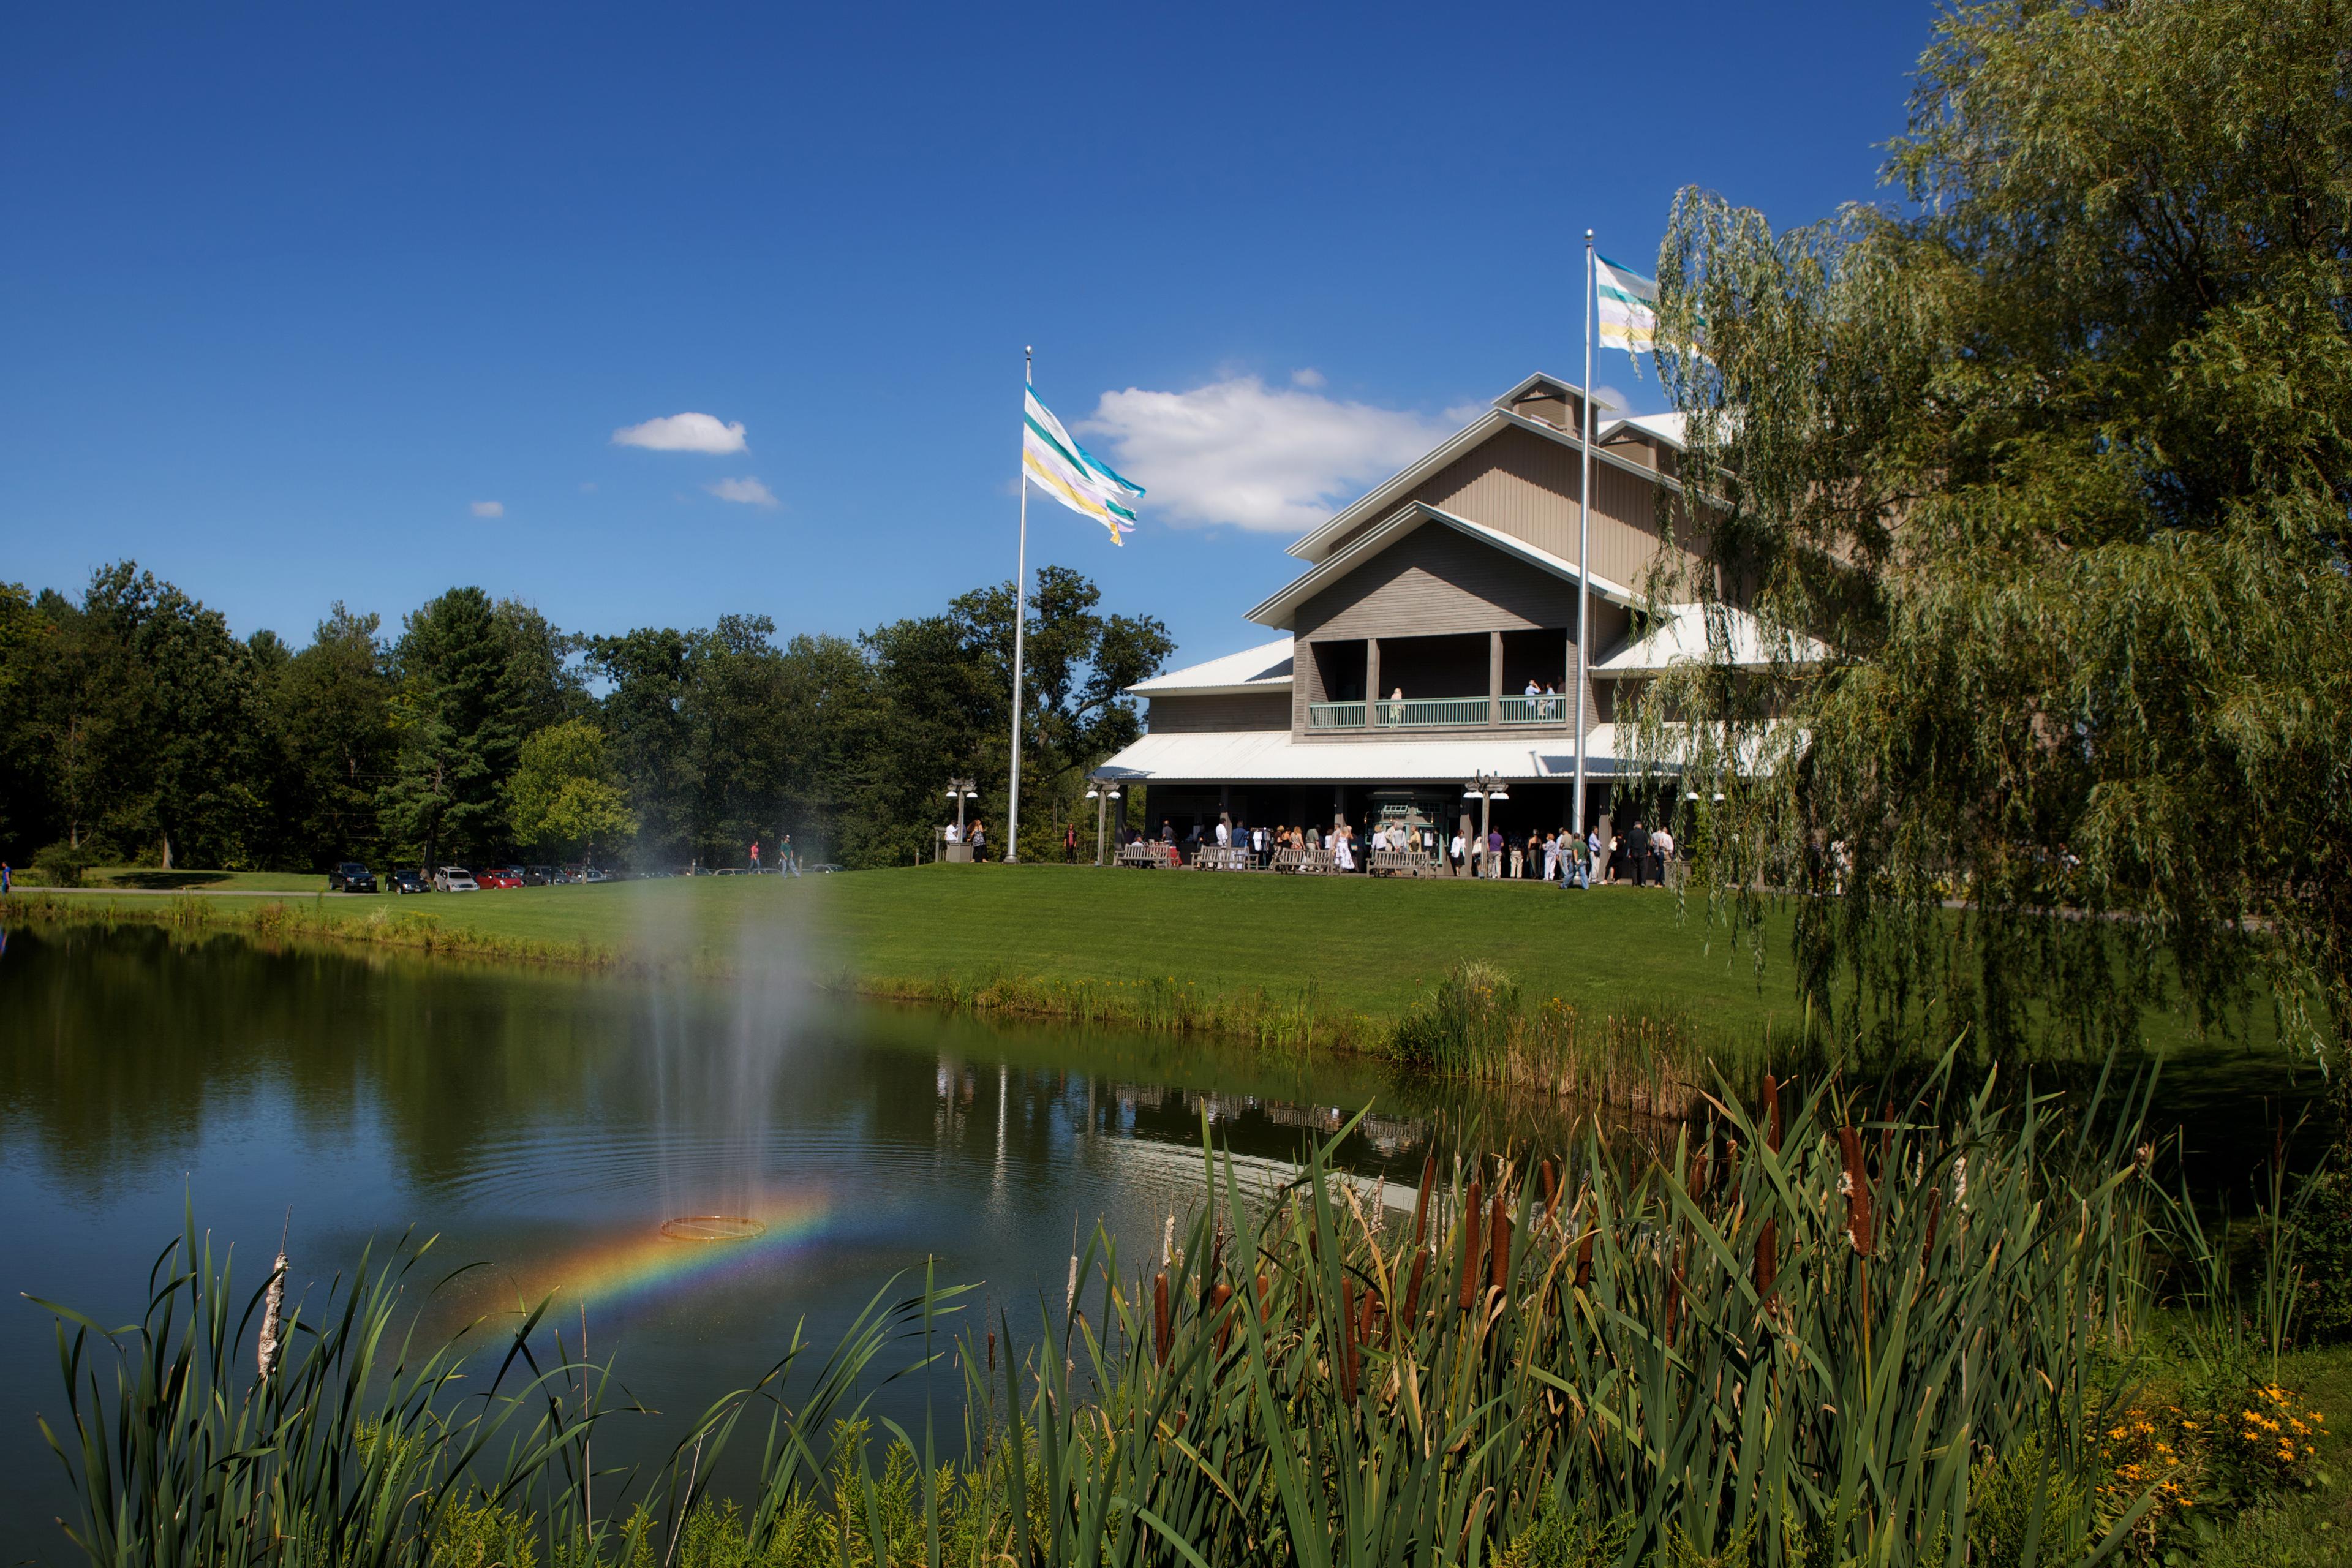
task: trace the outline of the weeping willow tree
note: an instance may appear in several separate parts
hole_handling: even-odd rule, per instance
[[[1643,745],[1685,768],[1690,842],[1714,910],[1756,938],[1768,900],[1793,904],[1800,987],[1848,1029],[1963,1026],[1993,1051],[2053,1037],[2087,1047],[2131,1037],[2147,1005],[2189,1005],[2207,1025],[2273,1004],[2289,1036],[2329,1062],[2352,1046],[2352,596],[2346,546],[2352,490],[2352,310],[2346,288],[2352,214],[2352,5],[2324,0],[2200,0],[2197,3],[2001,4],[1951,13],[1936,30],[1885,173],[1898,198],[1786,232],[1712,193],[1683,193],[1660,256],[1661,372],[1687,426],[1682,474],[1708,568],[1654,592],[1706,604],[1711,656],[1652,686]]]

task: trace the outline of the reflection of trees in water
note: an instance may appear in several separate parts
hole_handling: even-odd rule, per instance
[[[416,1190],[457,1194],[502,1179],[520,1140],[553,1131],[587,1160],[668,1125],[711,1133],[733,1128],[746,1155],[777,1128],[814,1128],[873,1147],[879,1160],[970,1158],[1008,1169],[1067,1159],[1081,1138],[1131,1137],[1197,1147],[1204,1111],[1220,1143],[1246,1155],[1286,1161],[1370,1104],[1340,1155],[1352,1167],[1412,1180],[1424,1153],[1470,1146],[1561,1148],[1576,1127],[1575,1108],[1393,1078],[1373,1063],[1301,1059],[1213,1043],[1069,1028],[1024,1028],[886,1006],[830,1012],[814,1026],[831,1048],[782,1052],[782,999],[727,985],[467,964],[369,950],[260,945],[239,937],[128,927],[14,931],[0,973],[0,1131],[36,1148],[37,1163],[93,1194],[188,1167],[208,1121],[249,1113],[259,1097],[284,1106],[294,1146],[369,1142]]]

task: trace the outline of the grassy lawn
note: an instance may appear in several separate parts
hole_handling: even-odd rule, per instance
[[[677,952],[726,963],[764,940],[803,945],[817,963],[874,975],[979,980],[1007,973],[1044,980],[1174,980],[1209,989],[1260,989],[1286,998],[1311,984],[1328,1003],[1381,1016],[1399,1014],[1430,978],[1464,956],[1487,959],[1512,972],[1532,995],[1554,994],[1603,1014],[1686,1007],[1713,1026],[1748,1030],[1792,1016],[1785,973],[1772,968],[1759,984],[1750,961],[1696,917],[1683,922],[1666,893],[1618,888],[1566,895],[1540,883],[1406,882],[1025,867],[939,866],[799,879],[705,878],[326,902],[328,915],[358,920],[377,905],[433,916],[446,926],[527,941],[601,942],[622,952]]]
[[[147,892],[223,891],[255,893],[313,893],[324,890],[326,880],[324,874],[186,869],[163,870],[151,867],[96,867],[85,874],[85,887],[122,889]]]

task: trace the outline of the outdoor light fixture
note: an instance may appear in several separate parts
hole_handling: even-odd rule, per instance
[[[1097,800],[1097,842],[1095,864],[1098,867],[1105,863],[1105,848],[1107,838],[1107,816],[1108,800],[1121,798],[1121,790],[1108,781],[1090,784],[1085,798]]]

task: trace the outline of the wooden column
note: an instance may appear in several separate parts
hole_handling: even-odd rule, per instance
[[[1504,654],[1503,634],[1499,630],[1489,633],[1490,649],[1488,689],[1488,724],[1499,725],[1501,721],[1499,706],[1503,685]]]
[[[1378,723],[1379,702],[1384,694],[1381,686],[1380,640],[1376,637],[1367,637],[1366,642],[1366,699],[1368,704],[1366,721],[1368,726]]]
[[[1574,633],[1571,628],[1564,639],[1565,649],[1563,676],[1558,689],[1561,695],[1560,708],[1557,717],[1565,730],[1573,731],[1577,710],[1575,692],[1577,664],[1577,651]],[[1574,789],[1572,782],[1568,787],[1572,799]]]

